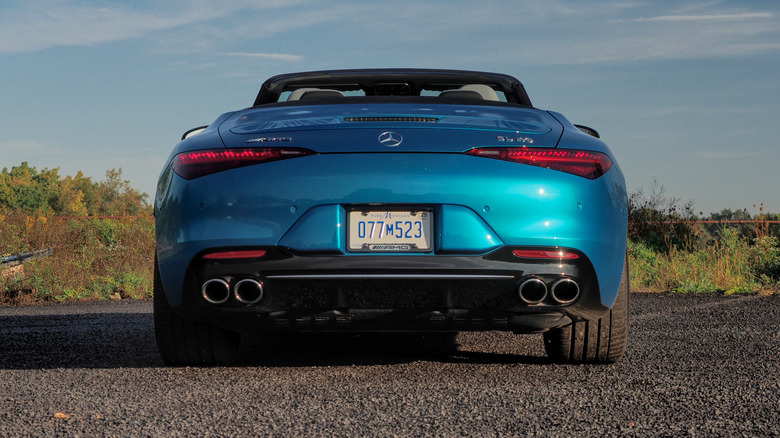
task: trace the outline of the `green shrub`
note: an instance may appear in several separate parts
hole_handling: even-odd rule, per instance
[[[701,237],[699,229],[690,221],[695,218],[693,211],[693,204],[689,202],[683,206],[679,206],[679,199],[666,197],[664,187],[654,181],[647,195],[642,189],[630,194],[628,201],[628,235],[631,240],[637,242],[654,251],[663,252],[673,248],[693,248],[699,245]]]
[[[780,248],[777,238],[767,236],[756,239],[745,238],[736,228],[724,228],[718,232],[717,239],[708,247],[691,251],[672,247],[666,252],[654,251],[642,243],[629,241],[629,258],[632,286],[634,290],[686,292],[690,293],[711,292],[721,292],[729,294],[762,291],[776,291],[780,285]]]
[[[773,236],[762,236],[754,240],[754,244],[751,249],[751,264],[754,268],[755,274],[763,284],[780,286],[780,239]]]
[[[29,166],[27,162],[22,162],[20,166],[15,166],[10,169],[4,167],[0,172],[0,212],[10,212],[36,216],[45,216],[54,215],[67,216],[138,215],[148,213],[150,209],[147,195],[132,188],[129,181],[122,179],[122,169],[107,170],[104,181],[94,182],[79,171],[75,176],[60,177],[58,168],[38,170],[34,167]]]
[[[96,299],[119,298],[142,298],[151,296],[154,246],[154,221],[152,217],[141,216],[112,219],[67,219],[52,217],[0,217],[0,235],[10,237],[0,243],[0,253],[15,253],[24,250],[52,248],[52,252],[49,256],[28,262],[23,265],[23,274],[10,275],[0,280],[0,302],[12,295],[23,292],[44,300]]]

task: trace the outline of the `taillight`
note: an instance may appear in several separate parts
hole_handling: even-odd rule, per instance
[[[556,170],[572,174],[593,180],[605,174],[612,167],[612,161],[606,154],[593,151],[550,148],[510,147],[488,147],[486,148],[476,148],[465,152],[471,155],[508,161]]]
[[[513,255],[520,258],[541,259],[578,259],[579,255],[576,253],[557,250],[513,250]]]
[[[262,258],[268,252],[264,250],[235,250],[233,251],[221,251],[209,253],[202,256],[203,259],[210,260],[236,260],[245,259]]]
[[[205,175],[241,167],[262,163],[310,155],[315,153],[307,149],[291,148],[246,148],[244,149],[216,149],[185,152],[177,155],[173,161],[173,171],[185,179],[194,179]]]

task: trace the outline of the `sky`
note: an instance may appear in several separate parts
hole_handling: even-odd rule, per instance
[[[780,1],[722,1],[440,0],[341,1],[315,0],[126,1],[0,0],[0,168],[16,167],[24,161],[40,169],[58,168],[61,176],[83,173],[98,182],[108,169],[120,169],[133,187],[153,197],[156,181],[168,155],[186,129],[209,124],[222,113],[250,106],[265,78],[282,73],[326,69],[398,67],[467,69],[505,73],[521,79],[535,107],[561,112],[574,123],[595,127],[614,153],[626,177],[629,192],[650,192],[654,183],[682,204],[691,201],[697,214],[742,209],[755,214],[762,202],[767,212],[780,212]]]

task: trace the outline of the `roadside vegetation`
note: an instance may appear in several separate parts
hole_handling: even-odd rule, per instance
[[[40,171],[23,163],[19,166],[0,171],[0,260],[5,256],[32,251],[45,251],[45,255],[22,264],[12,263],[0,264],[0,303],[30,303],[46,301],[137,298],[150,297],[152,292],[152,271],[154,244],[154,223],[146,195],[134,190],[127,180],[122,179],[121,170],[107,170],[104,180],[95,182],[79,173],[74,177],[60,177],[57,169]]]
[[[142,298],[151,297],[154,244],[154,222],[147,195],[138,192],[122,179],[121,170],[108,170],[103,181],[93,181],[79,172],[75,177],[58,175],[58,169],[40,171],[23,163],[19,166],[0,171],[0,262],[11,255],[33,251],[44,251],[44,255],[22,264],[0,263],[0,305],[49,301]],[[780,215],[765,213],[762,205],[754,207],[755,212],[726,210],[706,216],[694,213],[692,203],[681,205],[678,199],[667,197],[662,186],[654,183],[646,192],[641,190],[631,194],[629,201],[629,259],[632,289],[637,291],[742,293],[777,293],[780,289],[780,223]]]
[[[632,290],[700,293],[701,292],[718,292],[728,294],[757,292],[774,293],[780,291],[780,226],[780,215],[766,213],[762,204],[755,205],[753,215],[746,210],[726,210],[703,217],[702,213],[695,214],[692,203],[681,205],[678,199],[666,196],[662,186],[654,182],[647,193],[641,189],[629,196],[629,261]]]

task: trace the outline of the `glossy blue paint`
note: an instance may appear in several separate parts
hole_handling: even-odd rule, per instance
[[[187,264],[200,252],[213,247],[277,245],[300,217],[290,210],[294,206],[300,212],[315,211],[313,218],[303,222],[301,236],[290,240],[305,246],[304,239],[318,233],[316,223],[323,218],[332,223],[338,209],[332,206],[367,204],[460,206],[469,210],[506,245],[579,248],[592,261],[598,277],[603,305],[611,306],[616,296],[625,252],[626,196],[622,174],[616,166],[603,177],[594,181],[551,170],[460,154],[408,153],[384,153],[380,154],[323,154],[241,168],[186,181],[175,175],[157,199],[158,255],[166,292],[173,295],[172,306],[180,293]],[[454,221],[451,233],[442,235],[441,247],[467,252],[480,244],[456,238],[468,234],[476,221],[462,218]],[[309,250],[334,244],[332,231],[314,239]]]
[[[466,207],[455,205],[441,205],[433,211],[435,222],[435,239],[434,250],[429,253],[422,253],[416,255],[449,254],[483,254],[499,247],[503,243],[493,230],[473,211]],[[297,253],[330,253],[349,254],[346,243],[347,229],[345,206],[335,205],[317,206],[306,212],[292,226],[279,241],[277,245],[291,250]],[[366,256],[365,252],[359,256]]]
[[[486,253],[504,244],[498,235],[472,210],[467,207],[456,205],[442,205],[438,211],[440,216],[439,229],[437,236],[437,249],[439,254],[466,254],[473,253],[477,254]]]
[[[321,153],[381,152],[386,148],[377,141],[378,133],[391,130],[400,133],[404,139],[400,145],[394,148],[394,152],[462,152],[478,145],[511,145],[505,141],[509,139],[527,138],[532,140],[529,146],[555,146],[559,140],[562,130],[561,124],[550,114],[544,111],[519,107],[491,107],[475,105],[440,105],[379,104],[370,106],[358,105],[321,105],[313,107],[254,108],[234,113],[218,129],[227,147],[245,147],[247,140],[259,137],[285,137],[290,140],[272,144],[305,148]],[[438,118],[439,122],[344,122],[347,117],[378,117],[399,115]],[[339,141],[335,142],[327,140],[336,136]],[[513,142],[513,146],[523,146]]]
[[[582,266],[568,271],[596,277],[586,282],[595,285],[583,305],[591,305],[580,316],[605,310],[589,303],[590,298],[609,309],[616,299],[626,254],[627,200],[624,177],[610,149],[602,141],[581,132],[560,113],[531,108],[521,84],[495,79],[504,94],[517,90],[518,104],[437,100],[433,98],[374,98],[312,103],[262,101],[262,96],[291,90],[262,89],[259,106],[221,115],[205,130],[178,143],[160,177],[155,202],[157,253],[161,277],[168,301],[175,310],[184,306],[183,296],[197,295],[198,290],[184,290],[189,270],[203,252],[217,248],[261,247],[281,251],[288,258],[294,253],[296,263],[328,259],[327,267],[337,266],[343,261],[375,260],[370,269],[400,270],[424,261],[430,266],[458,266],[473,269],[510,271],[510,282],[530,274],[543,262],[503,260],[492,266],[490,257],[503,251],[511,256],[511,247],[568,248],[582,252]],[[427,208],[434,212],[434,247],[431,252],[410,254],[352,253],[346,251],[346,217],[348,209],[370,205],[379,209]],[[549,169],[463,154],[478,147],[558,147],[601,152],[613,159],[613,167],[596,181]],[[246,166],[185,181],[171,170],[170,163],[177,153],[197,150],[252,147],[305,148],[315,155]],[[402,142],[390,149],[379,141],[381,133],[392,131]],[[250,268],[249,276],[262,269],[262,260]],[[558,266],[545,260],[544,275]]]
[[[312,208],[303,215],[278,242],[278,246],[302,253],[343,253],[344,241],[345,216],[343,207],[336,205],[323,205]]]

